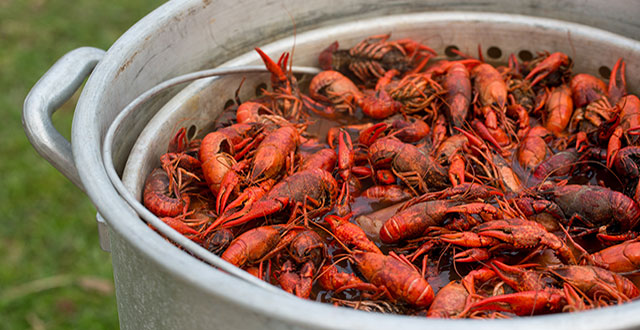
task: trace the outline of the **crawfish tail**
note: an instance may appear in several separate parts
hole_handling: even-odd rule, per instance
[[[358,268],[367,280],[372,284],[385,287],[393,296],[399,298],[416,307],[426,307],[430,305],[434,298],[434,294],[433,290],[429,284],[416,269],[393,257],[370,252],[356,252],[354,256]]]
[[[278,129],[266,136],[262,143],[259,146],[256,152],[253,168],[251,174],[251,180],[254,181],[261,177],[269,178],[277,176],[285,167],[285,161],[287,156],[296,149],[299,139],[298,131],[292,126],[286,126]]]
[[[416,237],[423,233],[429,226],[437,226],[441,225],[447,215],[447,208],[457,203],[441,200],[418,203],[397,213],[386,221],[380,230],[380,239],[385,243],[393,243],[403,239]]]

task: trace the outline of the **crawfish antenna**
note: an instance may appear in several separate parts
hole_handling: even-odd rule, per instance
[[[315,222],[311,221],[310,223],[311,223],[315,225],[319,228],[327,233],[341,245],[349,254],[353,254],[353,250],[349,249],[335,234],[328,229]],[[327,222],[326,217],[338,217],[334,215],[327,215],[325,218],[325,222]]]
[[[242,103],[239,97],[239,93],[242,86],[246,79],[246,77],[243,77],[235,92],[235,101],[238,106]]]

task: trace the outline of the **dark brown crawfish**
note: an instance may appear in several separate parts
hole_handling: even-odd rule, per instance
[[[332,44],[320,54],[319,59],[321,67],[325,70],[333,69],[343,73],[355,76],[363,82],[368,83],[373,78],[380,78],[389,70],[395,69],[402,73],[406,72],[410,70],[415,70],[424,65],[429,58],[437,53],[432,49],[413,40],[409,39],[405,39],[393,41],[389,41],[390,34],[370,36],[348,50],[339,50],[339,45],[337,41]]]
[[[440,166],[433,158],[413,145],[402,142],[393,138],[382,138],[373,143],[369,148],[369,155],[374,166],[382,168],[390,166],[394,174],[410,186],[416,188],[420,191],[425,192],[432,188],[446,188],[448,184],[447,174],[445,169]]]

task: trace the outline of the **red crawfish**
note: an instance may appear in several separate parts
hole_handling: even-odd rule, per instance
[[[286,126],[278,129],[266,136],[262,142],[258,147],[254,158],[252,172],[251,170],[250,180],[254,181],[261,177],[270,178],[275,176],[285,168],[286,160],[295,150],[299,142],[299,132],[292,126]]]
[[[625,76],[626,63],[620,57],[616,62],[611,72],[608,89],[608,94],[610,99],[613,104],[618,103],[621,98],[627,93],[626,88],[626,74]],[[618,81],[620,81],[620,85],[618,85]]]
[[[560,136],[568,125],[572,116],[574,107],[570,88],[564,84],[553,89],[549,95],[546,104],[546,115],[543,123],[546,128],[556,136]]]
[[[508,94],[509,100],[509,104],[507,105],[506,114],[511,118],[517,119],[518,129],[524,130],[530,127],[530,121],[529,110],[522,104],[517,102],[512,91]]]
[[[327,70],[319,73],[312,78],[309,87],[309,96],[314,100],[320,102],[320,104],[307,101],[311,110],[319,114],[326,116],[331,116],[338,112],[344,112],[353,113],[357,104],[364,96],[361,90],[348,78],[337,71]]]
[[[263,125],[256,123],[240,123],[221,128],[214,132],[207,134],[200,145],[199,154],[199,159],[204,163],[220,152],[225,152],[234,155],[238,160],[242,157],[251,149],[263,139],[262,133],[264,129]]]
[[[167,149],[168,152],[160,156],[161,167],[165,170],[168,176],[170,189],[172,189],[175,196],[182,195],[181,190],[189,186],[190,181],[200,181],[202,176],[201,171],[201,161],[194,156],[200,145],[201,140],[195,140],[189,141],[186,135],[186,129],[182,126],[170,141]]]
[[[467,174],[466,171],[466,153],[470,150],[473,145],[480,148],[485,147],[484,142],[475,136],[464,131],[460,130],[463,134],[455,134],[445,139],[435,150],[435,156],[438,163],[444,166],[448,166],[448,171],[449,179],[454,187],[465,183]]]
[[[466,152],[470,150],[470,145],[475,145],[479,147],[483,147],[483,142],[471,134],[455,134],[450,136],[445,139],[434,149],[432,153],[435,157],[438,162],[442,164],[447,162],[453,155],[462,151]]]
[[[552,248],[562,260],[571,264],[577,263],[573,254],[564,241],[553,234],[548,232],[542,225],[534,221],[517,218],[490,221],[480,224],[474,227],[471,232],[454,233],[441,235],[440,239],[445,242],[463,246],[475,248],[496,246],[500,242],[505,243],[517,249],[539,249],[545,247]]]
[[[569,84],[574,105],[577,108],[583,107],[595,101],[607,96],[607,86],[603,81],[589,74],[581,73],[573,76]]]
[[[166,171],[157,167],[151,173],[146,180],[143,192],[143,202],[146,208],[159,217],[173,217],[185,212],[188,208],[190,203],[190,199],[188,195],[183,193],[178,196],[172,197],[171,193],[174,192],[170,188],[170,181]]]
[[[206,135],[202,142],[200,150],[199,157],[202,163],[202,169],[205,180],[210,190],[215,194],[219,192],[221,183],[226,173],[237,163],[232,155],[234,151],[232,143],[229,140],[226,135],[220,132],[214,132]]]
[[[562,290],[551,287],[547,287],[541,290],[519,292],[494,296],[486,298],[472,304],[469,308],[472,312],[485,311],[490,310],[508,312],[520,316],[526,316],[562,312],[567,305],[567,294]]]
[[[575,108],[569,125],[569,130],[573,132],[577,131],[583,134],[597,132],[598,134],[598,140],[605,140],[609,137],[604,138],[605,133],[611,134],[611,131],[616,127],[607,127],[617,120],[615,116],[616,112],[616,108],[611,105],[607,98],[603,97],[581,108]]]
[[[389,294],[391,298],[402,300],[415,307],[422,308],[429,306],[434,298],[434,293],[432,287],[416,269],[405,261],[401,260],[397,257],[370,252],[362,252],[356,251],[352,253],[352,257],[355,262],[360,273],[366,278],[368,282],[378,287]]]
[[[410,117],[399,115],[397,115],[389,118],[391,129],[391,135],[406,143],[414,143],[420,141],[429,135],[430,129],[429,125],[421,119],[414,117]]]
[[[581,261],[581,264],[587,264],[600,267],[616,273],[622,273],[637,272],[640,268],[640,238],[636,238],[619,244],[608,247],[592,254],[586,254]]]
[[[187,186],[189,182],[183,182],[183,178],[187,181],[193,180],[200,181],[201,176],[201,161],[195,155],[202,141],[199,139],[191,139],[187,137],[187,128],[181,127],[169,142],[167,152],[160,157],[161,166],[166,172],[169,178],[169,184],[175,195],[180,195],[179,189]]]
[[[478,96],[481,105],[485,107],[491,107],[503,111],[505,108],[507,100],[507,86],[501,74],[492,66],[488,64],[480,64],[471,71],[471,74],[474,80],[474,89]]]
[[[337,293],[350,289],[354,289],[370,291],[374,292],[378,290],[377,286],[363,281],[352,273],[340,272],[334,264],[322,266],[317,278],[318,283],[323,289],[333,291]]]
[[[370,124],[359,133],[358,142],[362,145],[369,146],[378,139],[385,135],[395,137],[401,141],[407,143],[414,143],[422,140],[430,134],[430,126],[422,119],[411,116],[406,116],[401,114],[397,114],[375,125]]]
[[[508,89],[505,81],[499,71],[489,64],[480,64],[471,71],[476,98],[479,100],[480,108],[474,104],[475,111],[484,115],[484,123],[476,118],[471,123],[473,128],[480,137],[490,142],[497,150],[501,152],[501,147],[510,144],[509,138],[499,123],[499,120],[504,121],[506,110]]]
[[[218,209],[216,210],[221,218],[227,217],[234,214],[242,214],[247,212],[252,207],[253,203],[261,199],[272,188],[276,181],[273,178],[260,183],[257,185],[248,187],[243,190],[235,200],[225,206],[224,209]]]
[[[620,99],[615,109],[619,110],[618,120],[614,121],[615,128],[613,129],[613,133],[609,136],[606,134],[608,138],[607,149],[607,167],[611,169],[614,159],[619,158],[617,154],[622,146],[623,141],[622,137],[626,137],[626,142],[630,145],[634,145],[638,138],[640,125],[640,99],[634,95],[626,95]]]
[[[569,67],[571,65],[571,61],[567,55],[560,52],[556,52],[538,60],[533,62],[533,63],[537,64],[535,66],[524,79],[528,81],[532,79],[530,87],[532,87],[542,80],[560,69]]]
[[[236,112],[236,119],[237,123],[242,123],[259,122],[260,115],[269,115],[274,113],[263,104],[258,102],[247,101],[240,104]]]
[[[248,101],[240,104],[236,112],[236,120],[238,125],[239,124],[258,123],[267,127],[281,127],[291,124],[288,120],[276,114],[259,100],[254,101]],[[252,145],[257,142],[252,140]]]
[[[338,158],[336,153],[333,149],[329,148],[324,148],[314,153],[303,160],[300,169],[302,171],[309,169],[319,168],[331,173],[334,169]]]
[[[440,289],[435,296],[435,297],[427,312],[427,317],[436,318],[450,318],[459,316],[464,310],[468,301],[469,293],[460,281],[452,281]]]
[[[479,203],[473,203],[460,206],[461,202],[444,200],[437,200],[417,203],[399,211],[385,222],[380,230],[380,239],[385,243],[393,243],[404,239],[417,237],[422,234],[431,226],[441,226],[449,214],[456,213],[476,213],[488,219],[494,218],[500,214],[499,210],[489,204]]]
[[[631,300],[639,296],[640,292],[633,282],[622,276],[607,270],[593,266],[564,265],[547,269],[552,273],[581,291],[593,300],[608,299],[616,300],[619,303]]]
[[[277,64],[267,55],[260,49],[256,47],[255,49],[260,56],[269,72],[271,72],[271,80],[273,92],[264,91],[264,94],[271,99],[271,108],[277,114],[289,120],[297,120],[300,118],[303,105],[303,100],[299,91],[295,77],[290,73],[286,73],[287,62],[289,57],[289,53],[283,53],[280,58]]]
[[[231,172],[236,164],[236,160],[241,158],[258,143],[264,138],[262,125],[254,123],[234,124],[217,130],[208,134],[203,139],[199,151],[199,158],[202,163],[202,167],[203,175],[211,192],[217,195],[221,188],[225,175]],[[230,187],[229,194],[235,187]],[[235,172],[228,175],[235,175]]]
[[[444,80],[443,86],[446,91],[445,100],[448,110],[447,114],[453,126],[461,128],[465,122],[471,101],[471,84],[469,71],[467,69],[464,64],[453,62],[447,70]]]
[[[526,269],[529,265],[510,266],[494,259],[490,264],[493,273],[516,291],[515,293],[505,294],[488,297],[467,306],[467,310],[474,312],[492,310],[508,312],[521,316],[543,314],[562,311],[567,304],[570,297],[577,296],[572,289],[570,295],[568,289],[562,290],[558,289],[547,284],[546,278],[551,277],[548,274]]]
[[[436,148],[446,139],[448,132],[448,128],[446,118],[444,114],[439,114],[435,120],[432,126],[431,131],[431,137],[432,147]]]
[[[345,131],[341,130],[339,135],[337,151],[337,160],[338,174],[343,182],[343,186],[342,190],[346,190],[346,195],[339,199],[345,201],[350,201],[350,192],[348,188],[348,183],[352,175],[351,170],[355,163],[354,158],[354,154],[352,142],[350,136]]]
[[[447,209],[459,203],[441,200],[432,201],[417,203],[406,208],[398,212],[384,223],[380,230],[380,239],[385,243],[391,243],[399,241],[403,239],[416,237],[422,234],[430,226],[438,226],[442,224],[447,216]]]
[[[277,245],[285,246],[291,241],[298,231],[288,226],[282,225],[271,225],[269,226],[263,226],[251,229],[243,233],[232,241],[221,257],[224,260],[239,267],[256,262],[260,260],[279,246]]]
[[[545,140],[550,134],[548,130],[541,126],[537,126],[528,130],[525,136],[518,147],[517,156],[518,161],[523,168],[528,169],[534,169],[544,161],[549,153],[551,152]]]
[[[258,147],[252,160],[252,164],[251,171],[249,175],[249,182],[254,183],[264,180],[274,179],[293,162],[293,155],[299,143],[299,132],[292,126],[285,126],[277,129],[267,135]],[[220,184],[220,189],[217,200],[217,210],[225,210],[229,196],[236,190],[236,186],[240,181],[239,174],[235,171],[228,171]]]
[[[395,139],[385,137],[374,142],[369,148],[369,155],[372,162],[376,168],[383,168],[386,166],[390,166],[395,175],[405,182],[409,187],[416,187],[421,191],[425,192],[430,188],[445,188],[447,185],[447,173],[434,159],[413,145],[405,143]]]
[[[377,83],[374,91],[366,90],[362,98],[358,99],[357,103],[361,108],[363,113],[368,116],[375,119],[381,119],[386,118],[398,112],[403,108],[403,104],[397,100],[398,96],[386,91],[386,86],[390,84],[392,78],[399,73],[396,69],[386,72],[384,76],[379,79]]]
[[[327,215],[324,219],[329,225],[332,233],[343,243],[347,245],[355,246],[355,249],[363,251],[378,253],[382,253],[378,247],[369,239],[361,228],[355,224],[349,222],[349,218],[351,218],[351,214],[344,217],[340,217],[333,215]]]
[[[338,191],[337,183],[331,174],[321,169],[312,169],[295,173],[279,182],[263,197],[258,201],[254,203],[252,207],[247,213],[231,215],[227,218],[220,217],[205,231],[204,235],[221,224],[223,228],[233,227],[258,218],[267,216],[277,212],[283,210],[287,207],[296,207],[298,211],[303,211],[304,207],[310,207],[313,209],[320,208],[324,210],[328,210],[332,208],[335,202]]]
[[[460,281],[452,281],[438,291],[433,302],[427,312],[427,317],[438,318],[451,318],[464,317],[469,310],[472,297],[478,295],[476,292],[476,282],[484,283],[490,280],[496,276],[494,271],[485,265],[480,268],[473,270],[466,275]]]

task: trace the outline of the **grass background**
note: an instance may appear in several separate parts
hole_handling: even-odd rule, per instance
[[[159,0],[77,0],[71,1],[49,0],[0,0],[0,170],[0,329],[118,329],[118,322],[110,255],[99,248],[94,206],[85,195],[35,152],[25,136],[21,122],[22,105],[29,90],[54,62],[68,51],[83,46],[90,46],[106,49],[133,24],[164,2]],[[77,94],[54,115],[54,124],[68,139],[75,105],[79,94]]]

